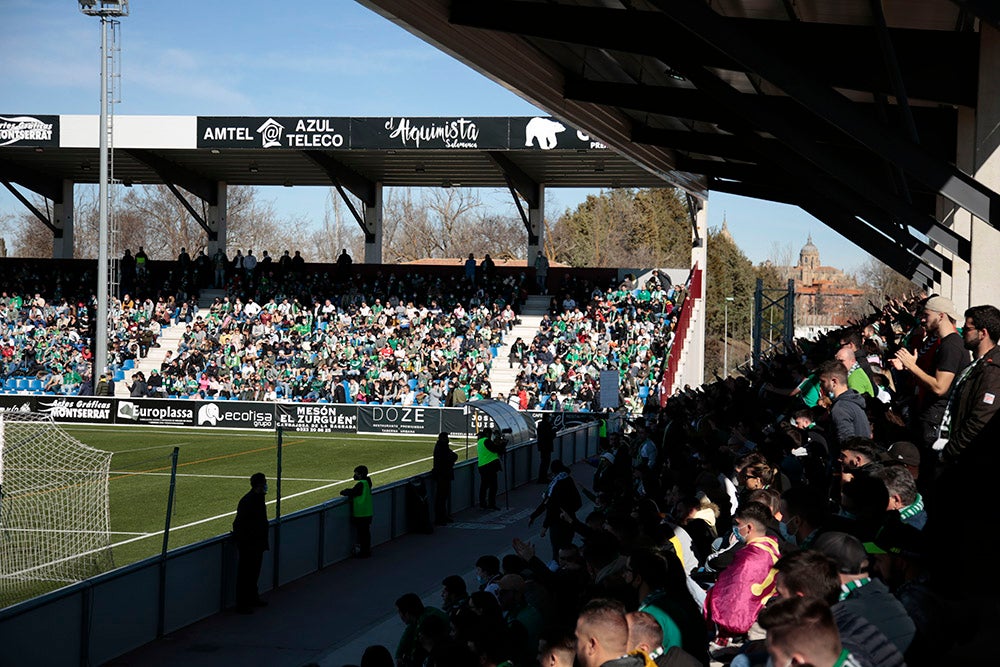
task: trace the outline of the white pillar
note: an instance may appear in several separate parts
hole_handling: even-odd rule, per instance
[[[381,264],[383,247],[383,186],[382,182],[375,182],[374,187],[374,205],[365,205],[363,215],[366,234],[364,258],[365,264]],[[368,238],[369,234],[373,237],[370,242]]]
[[[74,255],[74,182],[70,180],[62,180],[62,201],[54,202],[52,224],[63,233],[60,237],[53,236],[53,259],[72,259]]]
[[[227,249],[227,182],[216,182],[217,194],[217,205],[209,205],[207,223],[210,229],[216,233],[216,240],[209,239],[206,253],[211,259],[220,247],[225,253]]]
[[[695,223],[697,238],[692,233],[691,265],[702,270],[700,294],[693,301],[694,310],[691,315],[690,336],[686,347],[688,351],[683,384],[689,384],[694,387],[704,384],[705,378],[705,332],[706,316],[705,299],[707,292],[707,243],[708,239],[707,224],[707,208],[708,199],[700,200],[701,206],[695,217]]]
[[[1000,80],[994,75],[1000,65],[1000,32],[983,22],[980,29],[980,55],[977,109],[959,108],[958,123],[956,165],[961,170],[971,174],[976,180],[996,191],[1000,190],[1000,137],[996,131],[1000,118]],[[942,293],[952,298],[960,317],[967,306],[988,304],[1000,305],[998,294],[1000,283],[995,266],[996,259],[1000,254],[1000,231],[939,196],[939,211],[941,218],[960,234],[971,240],[971,258],[968,263],[956,258],[953,263],[953,277],[942,285]]]

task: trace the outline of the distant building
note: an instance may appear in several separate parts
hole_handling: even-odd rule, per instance
[[[794,280],[795,298],[795,336],[811,338],[826,332],[849,324],[851,307],[856,299],[863,297],[864,293],[853,277],[846,274],[839,268],[821,265],[819,250],[810,237],[800,251],[797,265],[789,267],[777,267],[785,280]]]

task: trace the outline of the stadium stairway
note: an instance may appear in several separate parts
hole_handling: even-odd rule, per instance
[[[124,380],[115,382],[115,397],[129,397],[129,390],[127,385],[131,383],[131,377],[134,372],[141,371],[144,377],[149,379],[151,369],[159,370],[167,351],[171,351],[176,355],[180,340],[184,330],[184,325],[175,324],[162,329],[158,342],[161,347],[151,347],[148,352],[147,357],[137,359],[134,368],[124,371]]]
[[[551,297],[547,295],[530,295],[524,305],[520,317],[521,323],[513,328],[504,338],[504,344],[498,348],[490,373],[489,379],[494,396],[499,392],[503,392],[506,397],[514,387],[520,368],[509,368],[508,355],[513,344],[520,336],[529,347],[537,331],[543,316],[547,313]]]
[[[139,370],[147,380],[150,375],[150,371],[154,369],[159,370],[168,350],[176,356],[181,338],[185,329],[184,322],[179,322],[167,327],[163,327],[158,341],[160,347],[151,347],[146,358],[137,359],[133,368],[123,371],[125,380],[115,381],[115,397],[129,397],[128,385],[131,381],[131,375]],[[199,301],[199,312],[209,306],[202,305],[206,297],[203,294]],[[208,300],[208,305],[214,300],[214,293]],[[222,293],[222,289],[217,291]]]

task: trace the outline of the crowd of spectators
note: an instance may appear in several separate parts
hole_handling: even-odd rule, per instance
[[[515,341],[508,362],[520,369],[509,401],[520,409],[557,409],[588,412],[599,410],[599,380],[601,370],[618,371],[621,400],[630,412],[641,412],[659,380],[663,359],[669,350],[686,291],[682,286],[669,284],[666,276],[657,271],[641,286],[630,276],[603,289],[585,280],[567,277],[551,300],[549,311],[543,318],[537,333],[531,342]]]
[[[438,406],[503,395],[490,386],[489,375],[497,351],[517,322],[529,287],[525,273],[499,273],[488,256],[478,265],[463,264],[452,278],[418,272],[354,276],[349,255],[344,250],[335,266],[312,270],[297,251],[273,261],[265,250],[257,260],[253,250],[238,250],[232,260],[220,252],[210,259],[202,250],[192,259],[183,248],[176,262],[153,262],[141,247],[134,257],[128,249],[117,265],[121,298],[110,298],[107,370],[95,380],[90,377],[92,338],[90,314],[96,311],[95,296],[60,300],[60,306],[47,306],[48,337],[69,336],[77,350],[70,369],[60,355],[38,355],[30,345],[20,345],[27,325],[41,342],[38,311],[18,300],[10,304],[27,324],[11,331],[4,377],[27,376],[39,379],[32,392],[113,395],[115,379],[125,382],[132,396],[137,396],[132,370],[158,346],[164,327],[184,326],[179,348],[142,381],[146,396],[369,403]],[[601,291],[585,279],[566,277],[536,337],[516,359],[521,369],[512,397],[521,409],[597,410],[598,372],[613,369],[620,373],[623,398],[632,410],[640,410],[655,381],[683,295],[674,287],[665,292],[658,276],[639,289],[630,278]],[[198,309],[198,295],[204,288],[217,286],[226,293],[209,308]],[[77,287],[87,284],[87,277],[74,282]]]
[[[403,277],[377,275],[372,282],[353,281],[334,289],[330,274],[302,273],[297,280],[277,282],[234,277],[225,295],[186,326],[177,353],[165,361],[161,369],[167,395],[277,400],[445,405],[458,387],[469,400],[490,395],[489,374],[495,348],[502,344],[523,298],[522,288],[514,277],[478,281],[433,279],[415,272]]]
[[[406,630],[395,650],[395,665],[569,665],[596,666],[731,664],[739,667],[773,665],[911,665],[972,664],[981,660],[997,613],[996,577],[963,577],[957,568],[980,552],[986,538],[997,459],[1000,309],[977,305],[959,316],[949,300],[936,296],[892,302],[861,321],[812,341],[800,340],[740,375],[674,394],[663,407],[603,436],[591,479],[576,479],[554,461],[542,504],[531,518],[545,514],[542,536],[552,535],[551,549],[515,538],[511,553],[482,555],[475,563],[476,582],[442,571],[441,608],[427,607],[412,592],[396,600]],[[593,503],[577,518],[575,501],[554,512],[551,503],[567,496],[567,478]]]

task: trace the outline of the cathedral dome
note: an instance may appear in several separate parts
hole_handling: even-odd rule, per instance
[[[819,266],[819,249],[813,244],[810,233],[806,244],[800,249],[799,264],[801,266]]]

